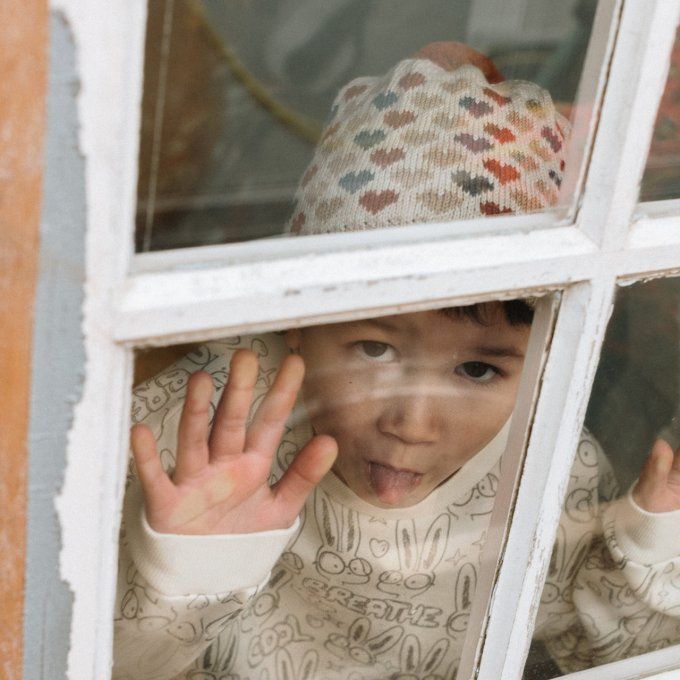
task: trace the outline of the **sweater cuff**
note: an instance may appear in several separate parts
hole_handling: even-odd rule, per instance
[[[652,565],[680,557],[680,510],[656,513],[642,509],[634,500],[632,494],[633,484],[626,495],[611,504],[609,511],[613,512],[614,534],[619,547],[626,557],[639,564]]]
[[[271,570],[299,526],[299,517],[290,528],[245,534],[217,535],[183,535],[159,533],[152,529],[146,520],[141,489],[136,481],[128,489],[125,510],[125,531],[130,555],[140,573],[154,589],[168,596],[182,596],[192,594],[215,594],[257,587],[267,579]]]

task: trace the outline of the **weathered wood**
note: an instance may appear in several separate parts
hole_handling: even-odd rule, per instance
[[[0,600],[3,610],[3,625],[0,634],[0,676],[7,680],[22,678],[23,597],[25,554],[27,439],[30,390],[33,304],[37,270],[45,108],[47,45],[47,5],[45,0],[0,2],[0,58],[2,77],[0,81],[0,329],[0,374],[4,383],[0,395],[0,508],[0,553],[3,559],[0,579]]]

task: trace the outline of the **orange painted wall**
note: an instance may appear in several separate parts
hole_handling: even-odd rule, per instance
[[[3,625],[0,629],[0,677],[4,680],[17,680],[22,677],[23,598],[25,551],[27,444],[34,292],[37,272],[42,170],[48,37],[48,9],[46,0],[3,0],[0,4],[0,136],[0,374],[2,382],[0,393],[0,552],[2,563],[0,574],[0,600],[3,612]]]

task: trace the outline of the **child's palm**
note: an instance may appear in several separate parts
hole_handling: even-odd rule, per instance
[[[680,509],[680,449],[674,453],[670,445],[662,439],[657,439],[642,471],[638,482],[633,491],[633,496],[637,504],[643,509],[649,512],[666,512]]]
[[[232,358],[229,380],[219,403],[211,431],[209,423],[209,408],[213,382],[208,373],[195,373],[190,380],[179,426],[176,467],[171,479],[162,469],[152,432],[144,425],[132,429],[132,449],[144,494],[147,519],[152,529],[164,533],[187,534],[217,534],[240,533],[286,528],[292,524],[310,492],[331,467],[338,448],[333,439],[325,436],[314,437],[299,453],[280,481],[271,488],[268,482],[271,464],[301,384],[304,368],[302,360],[296,356],[286,357],[272,387],[260,406],[249,428],[246,424],[258,369],[254,353],[241,349]]]

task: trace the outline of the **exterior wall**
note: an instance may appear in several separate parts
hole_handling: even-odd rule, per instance
[[[0,634],[0,678],[12,680],[22,677],[22,617],[24,585],[27,449],[33,308],[39,234],[40,199],[43,159],[44,100],[47,42],[47,6],[45,0],[0,2],[0,60],[3,76],[0,82],[0,370],[3,388],[0,392],[0,508],[0,554],[2,558],[0,581],[0,599],[3,611],[3,625]]]
[[[35,300],[35,323],[33,341],[29,449],[26,590],[24,613],[24,679],[47,680],[65,679],[72,609],[72,594],[59,575],[60,530],[53,501],[62,485],[66,462],[67,434],[72,424],[74,408],[81,396],[85,362],[82,334],[82,306],[84,294],[84,261],[86,225],[84,161],[78,147],[78,125],[76,102],[79,86],[76,70],[76,50],[71,30],[61,13],[53,12],[50,21],[50,37],[45,168],[40,231],[39,276]]]

